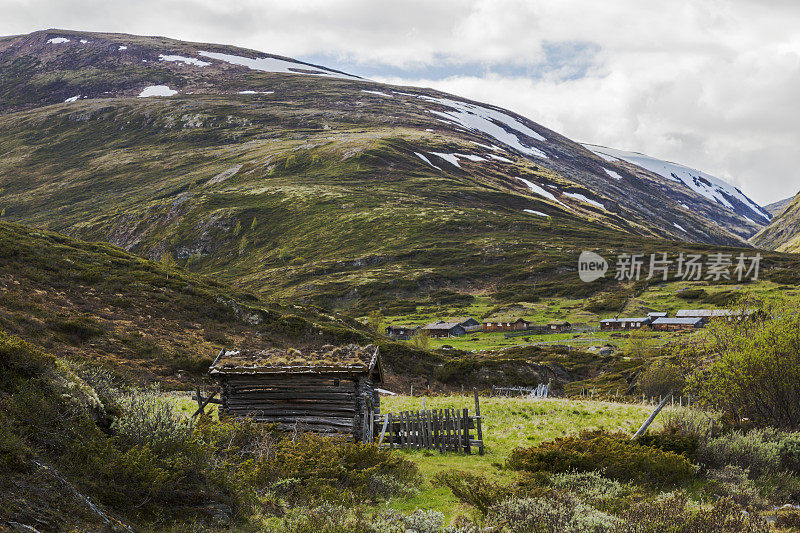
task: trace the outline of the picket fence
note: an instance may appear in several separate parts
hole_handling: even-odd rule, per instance
[[[482,422],[477,391],[475,391],[475,414],[471,416],[468,409],[441,409],[399,412],[387,414],[382,417],[382,426],[378,443],[393,448],[409,448],[438,450],[440,453],[453,452],[471,454],[473,449],[477,448],[479,454],[484,455]]]

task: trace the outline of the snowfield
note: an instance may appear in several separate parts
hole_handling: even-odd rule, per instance
[[[578,193],[574,193],[566,192],[564,195],[599,208],[606,211],[605,205],[597,201],[591,199],[582,194]]]
[[[612,178],[616,180],[620,181],[622,180],[622,176],[616,172],[605,168],[603,170]]]
[[[582,145],[604,159],[611,158],[628,162],[643,168],[667,179],[683,185],[710,201],[728,208],[743,217],[758,220],[763,224],[767,224],[772,217],[765,209],[742,193],[739,189],[709,174],[681,165],[661,160],[636,152],[629,152],[595,145],[585,144]]]
[[[528,156],[547,160],[547,155],[540,150],[522,141],[526,137],[545,143],[546,139],[537,132],[529,128],[517,119],[499,111],[478,105],[445,98],[437,98],[424,95],[412,95],[418,98],[450,108],[451,111],[428,110],[432,114],[438,116],[442,122],[456,125],[471,131],[476,131],[492,137],[499,142]]]
[[[80,95],[79,95],[72,97],[68,98],[63,102],[67,103],[71,103],[76,102],[79,98],[80,100]]]
[[[212,64],[195,58],[191,58],[178,55],[169,55],[159,54],[159,61],[174,62],[181,62],[188,65],[192,65],[200,67],[204,67]]]
[[[523,211],[527,213],[543,217],[548,217],[549,219],[549,215],[539,211],[528,209],[524,209]]]
[[[555,202],[563,206],[568,209],[570,208],[565,204],[559,200],[551,193],[534,183],[526,179],[520,177],[516,177],[521,181],[534,193],[545,198]]]
[[[437,169],[437,170],[443,170],[439,167],[435,165],[424,155],[418,152],[414,152],[417,156],[430,166]]]
[[[270,57],[256,58],[255,59],[246,57],[213,52],[199,51],[198,55],[204,57],[221,61],[236,65],[243,66],[255,70],[272,73],[277,73],[323,75],[329,77],[345,79],[362,79],[358,77],[336,72],[320,67],[316,67],[300,63]]]
[[[367,90],[361,90],[361,93],[362,92],[375,95],[384,97],[393,98],[393,95],[379,91]]]
[[[52,38],[47,41],[48,44],[61,44],[70,42],[70,39],[61,37],[56,37],[58,38]]]
[[[141,97],[166,96],[172,96],[178,93],[178,91],[170,89],[168,86],[164,85],[147,86],[138,96]]]

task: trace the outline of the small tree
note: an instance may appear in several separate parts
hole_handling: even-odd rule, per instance
[[[650,351],[650,344],[647,333],[650,329],[640,328],[631,332],[627,341],[625,351],[628,356],[635,357],[643,357]]]
[[[662,360],[658,360],[652,362],[645,370],[641,372],[638,378],[638,386],[640,391],[648,396],[661,396],[666,395],[671,391],[676,394],[680,394],[684,387],[685,382],[683,373],[680,367],[668,361]]]
[[[373,310],[368,314],[367,319],[367,324],[372,330],[376,332],[381,333],[382,327],[385,320],[380,310]]]
[[[756,314],[742,315],[742,319],[729,321],[720,320],[709,323],[707,335],[715,353],[715,359],[709,366],[694,375],[691,384],[705,403],[724,412],[731,419],[737,421],[746,418],[756,425],[768,425],[786,429],[800,430],[800,313],[797,301],[766,302],[747,297],[736,306],[739,311],[757,310]]]
[[[430,335],[428,331],[422,331],[417,335],[412,338],[412,345],[420,349],[425,350],[429,350],[431,347],[431,339]]]
[[[162,266],[165,270],[167,279],[169,279],[170,272],[176,267],[176,263],[171,252],[167,251],[162,254],[161,258],[161,262]]]

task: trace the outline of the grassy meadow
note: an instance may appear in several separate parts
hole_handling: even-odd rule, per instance
[[[513,473],[503,467],[512,449],[518,447],[535,445],[547,440],[588,430],[600,429],[634,433],[651,411],[653,407],[631,404],[563,399],[537,399],[498,397],[480,397],[485,453],[482,457],[476,453],[469,455],[421,450],[404,450],[400,452],[417,464],[424,478],[420,493],[414,497],[390,500],[388,505],[399,510],[410,511],[419,508],[439,511],[450,517],[460,509],[460,504],[449,489],[435,486],[430,482],[437,473],[449,471],[461,471],[483,475],[495,481],[506,483],[513,479]],[[403,395],[381,398],[381,410],[385,413],[396,413],[402,411],[421,410],[424,404],[427,409],[466,408],[474,415],[474,398],[470,395],[411,397]]]

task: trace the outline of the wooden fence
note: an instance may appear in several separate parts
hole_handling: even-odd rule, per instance
[[[550,383],[546,384],[540,384],[536,387],[492,387],[492,396],[525,396],[539,398],[547,398],[550,390]]]
[[[479,454],[484,455],[484,449],[481,417],[477,391],[475,391],[475,415],[471,416],[468,409],[447,409],[407,411],[382,416],[379,445],[385,444],[392,448],[409,448],[437,450],[441,453],[445,452],[472,453],[473,448],[477,448]]]

